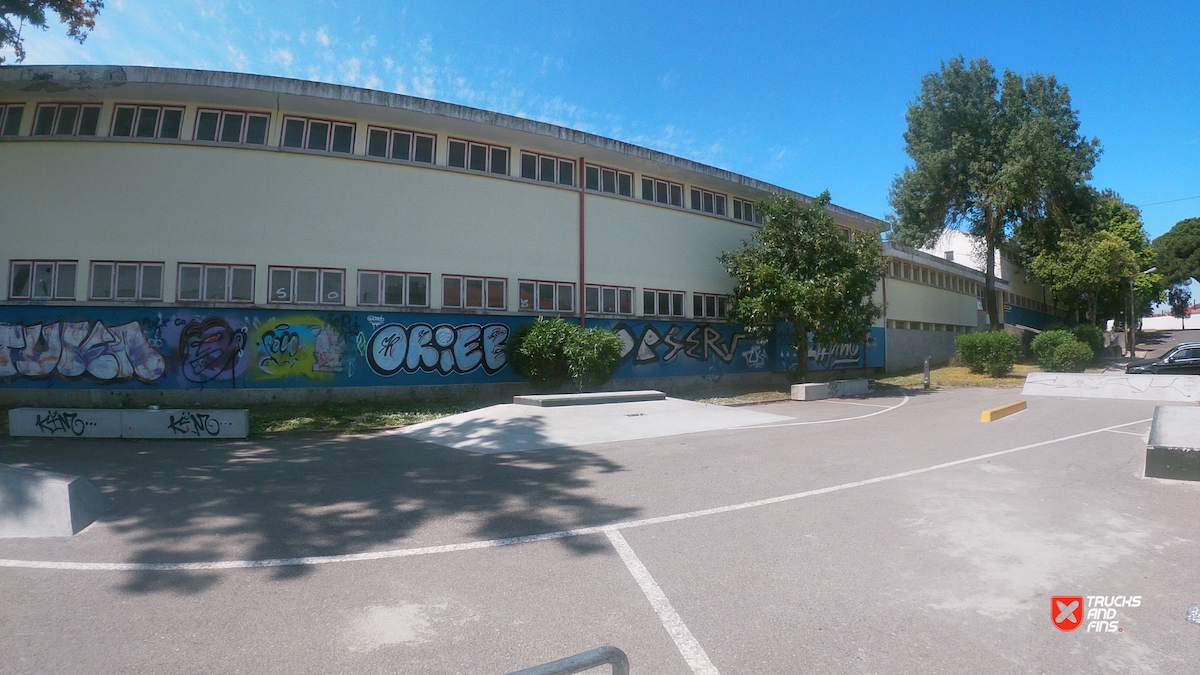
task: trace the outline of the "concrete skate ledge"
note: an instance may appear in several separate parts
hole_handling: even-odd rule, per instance
[[[551,407],[635,402],[665,400],[666,396],[663,392],[654,390],[603,392],[596,393],[536,395],[514,396],[513,404],[543,407]]]
[[[1155,412],[1146,451],[1145,476],[1181,480],[1200,481],[1200,408],[1175,406],[1157,406]]]
[[[248,434],[248,410],[115,409],[17,408],[9,411],[10,435],[34,437],[171,439],[182,438],[246,438]]]
[[[856,379],[854,380],[837,380],[828,382],[799,384],[792,385],[790,396],[791,400],[808,401],[848,396],[865,395],[875,391],[874,381],[867,379]]]

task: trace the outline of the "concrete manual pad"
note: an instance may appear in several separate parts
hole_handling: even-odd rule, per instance
[[[1029,395],[1186,402],[1200,402],[1200,376],[1192,375],[1112,374],[1078,373],[1029,373],[1021,395]]]
[[[81,477],[0,464],[0,538],[19,537],[69,536],[79,532],[108,510],[111,503],[99,490]]]
[[[410,438],[477,453],[492,454],[643,439],[764,424],[794,421],[793,418],[748,410],[668,398],[666,400],[562,407],[541,407],[508,404],[499,405],[410,426],[393,432]]]
[[[1145,476],[1152,477],[1200,481],[1200,408],[1175,406],[1157,406],[1155,412],[1147,447],[1145,469]]]

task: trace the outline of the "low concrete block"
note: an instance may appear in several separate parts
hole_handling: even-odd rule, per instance
[[[848,396],[863,395],[871,393],[875,391],[874,381],[867,379],[858,379],[854,380],[841,380],[819,383],[796,384],[791,387],[791,400],[808,401]]]
[[[663,392],[654,390],[602,392],[594,393],[514,396],[513,404],[546,407],[636,402],[660,400],[665,400],[666,396]]]
[[[110,508],[111,502],[96,488],[81,477],[9,466],[0,464],[0,538],[60,536],[70,536],[82,530]]]
[[[109,438],[118,438],[121,434],[121,419],[119,410],[72,409],[51,408],[14,408],[9,411],[9,427],[11,436]]]
[[[1188,402],[1200,402],[1200,375],[1111,374],[1089,373],[1030,373],[1027,377],[1022,392],[1025,396],[1033,395],[1096,398]]]
[[[166,409],[162,410],[122,410],[122,437],[143,439],[218,438],[246,438],[248,434],[248,410],[196,410]]]
[[[1200,481],[1200,408],[1175,406],[1157,406],[1155,412],[1147,447],[1145,473],[1147,477]]]

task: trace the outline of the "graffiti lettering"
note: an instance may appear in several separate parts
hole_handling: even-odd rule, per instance
[[[820,345],[814,344],[809,347],[807,357],[816,369],[831,369],[853,367],[860,364],[861,345],[855,344],[829,345]]]
[[[506,363],[504,348],[509,335],[509,326],[502,324],[491,324],[484,326],[469,324],[456,327],[444,324],[433,327],[426,324],[415,324],[408,327],[395,323],[382,326],[369,339],[367,347],[367,361],[372,371],[383,376],[392,376],[400,372],[434,371],[444,374],[470,372],[481,366],[488,375],[498,372]]]
[[[635,336],[633,329],[626,324],[620,322],[613,329],[623,342],[622,359],[628,358],[632,353],[634,366],[657,362],[671,363],[681,352],[689,358],[707,362],[712,355],[727,365],[733,362],[740,340],[746,337],[744,333],[732,333],[728,338],[717,328],[710,324],[695,325],[680,337],[685,327],[673,323],[664,334],[652,324],[646,324],[639,336]],[[665,348],[665,353],[660,353],[660,348]]]
[[[54,435],[60,432],[81,436],[89,425],[93,426],[96,424],[86,422],[78,417],[78,413],[65,413],[58,411],[47,411],[45,418],[40,414],[35,415],[35,423],[43,433]]]
[[[264,372],[272,374],[277,367],[289,368],[298,361],[297,357],[301,346],[299,333],[293,330],[289,324],[282,323],[263,333],[259,342],[259,346],[262,353],[259,359],[258,366]]]
[[[19,375],[31,378],[44,378],[56,373],[65,379],[89,376],[102,382],[136,380],[148,383],[159,381],[166,369],[166,360],[146,339],[143,331],[137,320],[111,328],[98,321],[93,326],[86,321],[30,325],[16,324],[0,324],[0,377],[7,378]]]
[[[201,413],[191,413],[185,412],[176,417],[173,413],[169,417],[168,428],[177,435],[191,435],[199,437],[203,434],[210,436],[217,436],[220,432],[220,421],[207,414]]]

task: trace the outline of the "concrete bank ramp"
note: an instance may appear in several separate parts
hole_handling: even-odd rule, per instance
[[[1200,375],[1105,374],[1081,373],[1032,373],[1027,376],[1021,395],[1034,396],[1052,396],[1182,402],[1200,402]]]
[[[70,536],[82,530],[110,508],[111,502],[96,488],[81,477],[0,464],[0,538],[23,537]]]
[[[1145,468],[1145,476],[1181,480],[1200,481],[1200,408],[1187,406],[1157,406],[1155,412],[1147,445]]]
[[[410,426],[393,432],[407,437],[468,451],[489,454],[643,439],[764,424],[794,421],[793,418],[748,410],[668,398],[664,400],[553,407],[508,404],[499,405]]]

